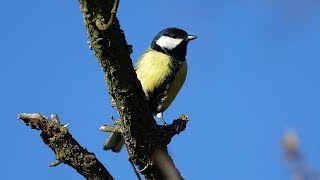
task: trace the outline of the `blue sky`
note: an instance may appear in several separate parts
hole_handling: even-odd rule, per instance
[[[281,146],[281,137],[286,129],[293,128],[299,132],[305,158],[316,168],[320,168],[320,143],[317,138],[320,134],[320,86],[319,82],[320,50],[320,2],[313,0],[240,0],[188,1],[179,0],[175,1],[164,0],[145,2],[121,1],[118,16],[129,43],[135,47],[131,57],[135,61],[147,47],[155,34],[164,28],[174,26],[182,28],[191,34],[198,35],[198,39],[190,43],[187,56],[189,67],[187,81],[174,102],[164,114],[168,122],[185,112],[191,119],[186,131],[175,138],[169,146],[170,153],[181,173],[187,179],[265,180],[276,179],[290,179],[290,174],[284,162]],[[77,1],[34,1],[0,0],[0,31],[2,42],[0,46],[0,80],[2,84],[0,91],[0,105],[3,125],[0,134],[2,161],[0,168],[6,172],[1,176],[6,179],[84,179],[71,168],[65,165],[49,169],[48,164],[55,160],[54,153],[39,139],[39,133],[25,126],[22,122],[15,120],[18,113],[26,112],[30,113],[39,112],[48,117],[52,112],[59,114],[61,121],[70,124],[70,131],[77,140],[90,151],[94,152],[116,179],[135,179],[127,158],[126,150],[118,154],[103,151],[101,147],[108,134],[97,131],[101,124],[111,123],[110,116],[117,116],[116,111],[111,108],[101,69],[86,43],[87,37],[82,18]]]

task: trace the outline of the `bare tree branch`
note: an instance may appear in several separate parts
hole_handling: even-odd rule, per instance
[[[168,154],[167,149],[158,133],[158,127],[152,116],[140,83],[136,76],[130,57],[130,49],[127,43],[123,32],[120,27],[119,22],[115,15],[115,11],[118,5],[118,1],[108,0],[79,0],[81,6],[80,8],[84,18],[86,28],[91,42],[91,46],[94,50],[100,64],[104,72],[109,92],[114,102],[114,105],[118,111],[122,122],[121,132],[124,137],[130,160],[137,166],[147,179],[182,179],[180,173],[176,168],[172,160]]]
[[[167,126],[157,125],[152,115],[148,105],[147,100],[134,70],[130,56],[131,46],[127,44],[123,31],[120,28],[119,22],[116,16],[116,12],[119,4],[119,0],[78,0],[80,4],[80,8],[84,18],[86,27],[90,41],[90,47],[94,50],[104,74],[105,79],[108,86],[108,91],[112,98],[112,103],[119,113],[121,121],[113,127],[109,126],[103,126],[100,130],[121,132],[124,138],[129,156],[129,161],[139,168],[135,173],[142,173],[146,179],[183,179],[180,173],[175,166],[171,158],[168,154],[167,147],[173,136],[185,130],[188,119],[185,115],[180,117],[171,124]],[[43,140],[55,153],[57,161],[49,165],[56,166],[62,163],[68,164],[87,179],[114,179],[107,170],[98,160],[93,153],[90,153],[76,142],[68,131],[67,125],[62,125],[56,115],[51,116],[52,120],[39,114],[21,114],[17,117],[22,120],[30,127],[42,131],[41,136]]]
[[[53,120],[52,120],[39,114],[19,114],[17,119],[21,119],[25,124],[33,129],[41,130],[42,131],[40,135],[44,143],[50,147],[54,152],[56,156],[57,161],[48,166],[58,166],[61,162],[70,166],[76,170],[80,174],[89,180],[113,180],[113,178],[107,170],[94,154],[89,152],[78,143],[72,136],[68,131],[66,125],[60,124],[58,117],[55,115],[51,116]]]

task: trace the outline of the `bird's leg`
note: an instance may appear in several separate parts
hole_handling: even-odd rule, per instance
[[[158,118],[162,121],[165,126],[167,125],[167,124],[163,117],[163,112],[159,112],[158,114],[157,112],[157,116],[156,114],[157,118]]]

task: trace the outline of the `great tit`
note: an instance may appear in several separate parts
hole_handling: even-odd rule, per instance
[[[150,46],[140,57],[134,67],[136,73],[146,97],[153,115],[156,115],[166,124],[163,118],[163,112],[168,108],[175,98],[185,81],[187,73],[187,64],[186,57],[188,42],[197,38],[195,35],[189,35],[186,31],[176,28],[166,28],[158,33],[153,39]],[[120,133],[112,133],[104,145],[105,151],[110,149],[115,152],[119,152],[124,144],[124,140]]]

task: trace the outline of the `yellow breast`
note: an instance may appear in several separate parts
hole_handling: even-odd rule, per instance
[[[170,57],[160,52],[149,49],[139,60],[136,67],[136,72],[137,76],[141,83],[143,90],[147,96],[154,91],[154,89],[164,85],[163,83],[171,72],[170,68],[171,64]],[[160,109],[161,112],[165,111],[170,105],[173,101],[181,88],[186,78],[187,70],[187,65],[186,60],[182,65],[182,66],[177,73],[168,90],[166,94],[159,103]]]
[[[170,67],[171,63],[169,57],[162,53],[155,51],[147,51],[141,58],[138,63],[136,68],[136,72],[137,76],[141,83],[143,89],[146,95],[148,95],[148,92],[153,92],[153,90],[161,85],[170,71]]]

